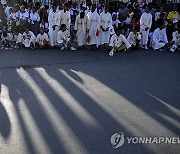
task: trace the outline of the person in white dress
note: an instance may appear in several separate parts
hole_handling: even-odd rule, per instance
[[[12,42],[12,46],[17,49],[22,47],[23,45],[22,41],[23,39],[23,35],[19,32],[17,28],[16,27],[13,31],[13,37]]]
[[[87,14],[90,26],[89,31],[90,39],[90,43],[89,41],[88,45],[91,45],[93,50],[97,50],[98,46],[99,48],[100,42],[100,22],[101,24],[100,19],[100,17],[96,10],[96,5],[93,4],[91,7],[91,11]]]
[[[149,32],[151,28],[152,24],[152,16],[149,12],[149,8],[147,5],[145,8],[145,12],[141,15],[140,22],[140,31],[142,34],[142,40],[141,38],[140,44],[142,48],[148,49],[147,44],[148,44],[148,40]]]
[[[53,4],[52,9],[53,10],[49,13],[48,18],[49,28],[49,32],[50,46],[53,47],[56,45],[57,35],[57,34],[59,30],[59,26],[57,24],[56,20],[59,15],[56,11],[57,6],[55,5],[57,4]]]
[[[63,6],[63,10],[60,11],[58,17],[57,15],[56,23],[60,28],[62,24],[65,24],[68,30],[70,31],[71,19],[70,13],[68,7],[67,3],[64,3]]]
[[[157,50],[164,51],[166,46],[168,43],[168,41],[166,33],[165,24],[164,22],[160,22],[159,25],[159,27],[154,31],[152,39],[153,39],[152,42],[152,46],[154,50]]]
[[[108,44],[109,44],[110,38],[110,29],[112,26],[112,17],[110,13],[109,12],[109,7],[107,6],[105,6],[105,11],[103,11],[100,15],[101,24],[100,29],[100,42],[102,46],[102,48],[105,48],[105,45]]]
[[[121,34],[121,30],[122,29],[118,28],[113,36],[111,37],[109,46],[111,51],[110,51],[109,55],[112,56],[114,55],[114,52],[118,51],[129,50],[131,49],[131,45],[125,37],[125,36]]]
[[[89,29],[89,24],[88,20],[89,22],[87,15],[84,15],[86,14],[82,11],[76,18],[75,25],[74,29],[76,33],[77,41],[79,48],[80,50],[83,46],[84,48],[84,46],[86,42],[87,29]]]
[[[45,31],[43,27],[40,28],[40,32],[37,36],[36,41],[36,47],[39,48],[47,48],[49,45],[49,38],[47,34],[46,32],[45,34]]]
[[[173,38],[171,42],[172,46],[170,50],[171,52],[175,52],[176,49],[180,50],[180,27],[178,27],[178,30],[174,32],[173,32],[172,36]]]

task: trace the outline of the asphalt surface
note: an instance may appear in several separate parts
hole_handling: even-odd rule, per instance
[[[24,50],[10,50],[0,51],[0,83],[1,87],[0,102],[0,154],[64,154],[68,153],[75,154],[84,154],[88,153],[97,154],[109,154],[120,153],[124,154],[141,153],[178,154],[180,151],[180,141],[173,144],[163,142],[161,143],[136,143],[138,137],[158,138],[163,137],[180,137],[180,52],[173,53],[153,51],[150,50],[146,51],[141,50],[131,53],[118,53],[113,57],[109,57],[107,52],[103,51],[99,51],[95,52],[86,50],[77,52],[73,51],[43,50]],[[121,147],[115,148],[115,145],[119,145],[123,137],[119,138],[121,140],[110,140],[114,133],[124,134],[125,142]],[[134,143],[128,143],[127,137],[134,137]],[[114,143],[114,146],[110,143]]]

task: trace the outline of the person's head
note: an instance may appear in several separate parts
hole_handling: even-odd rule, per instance
[[[23,5],[20,7],[20,11],[24,13],[25,11],[25,7]]]
[[[25,28],[25,33],[28,34],[29,34],[29,29],[27,28]],[[27,26],[26,25],[26,27],[27,27]]]
[[[63,32],[66,31],[66,25],[64,24],[62,24],[60,28]]]
[[[115,32],[117,36],[120,36],[121,32],[121,29],[119,27],[118,30],[117,28]]]
[[[145,7],[145,12],[148,13],[149,13],[149,6],[147,4]]]
[[[15,35],[18,35],[19,32],[17,28],[16,27],[13,31],[14,36]]]
[[[114,13],[112,15],[112,20],[115,21],[116,21],[117,17],[117,15],[118,14]]]
[[[69,4],[65,3],[63,4],[63,8],[65,12],[68,11],[68,5]]]
[[[75,10],[77,6],[77,3],[73,3],[72,6]]]
[[[164,12],[164,7],[162,5],[159,10],[161,14],[162,13]]]
[[[94,12],[96,9],[96,5],[94,3],[91,7],[91,12]]]
[[[7,31],[4,31],[3,34],[4,37],[7,37]]]
[[[160,21],[159,24],[159,29],[161,30],[165,28],[165,24],[164,21]]]
[[[173,11],[176,12],[177,12],[177,6],[175,4],[173,7]]]
[[[104,9],[106,14],[108,11],[109,13],[109,7],[106,5]]]
[[[40,34],[43,35],[44,33],[44,28],[42,27],[40,27]]]
[[[85,15],[86,14],[82,11],[81,13],[80,11],[80,18],[83,19]]]
[[[138,26],[134,26],[132,29],[132,31],[135,33],[141,30],[140,29]]]
[[[32,8],[32,12],[35,13],[36,11],[36,7],[34,5]]]
[[[52,8],[53,12],[56,12],[57,7],[56,3],[53,3]]]

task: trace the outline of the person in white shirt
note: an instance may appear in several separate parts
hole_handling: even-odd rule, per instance
[[[142,35],[141,34],[139,31],[139,27],[137,26],[136,26],[132,28],[132,30],[129,34],[127,39],[128,41],[131,45],[132,46],[132,50],[137,49],[138,49],[140,40],[141,40]]]
[[[110,13],[109,12],[109,7],[107,6],[105,6],[105,11],[100,14],[101,25],[100,28],[101,29],[100,32],[100,42],[102,46],[102,48],[106,49],[105,48],[105,45],[108,44],[109,44],[110,38],[110,29],[112,25],[112,18]]]
[[[90,43],[89,41],[88,45],[91,45],[93,50],[96,51],[100,44],[100,23],[101,25],[100,17],[96,10],[96,5],[93,4],[91,7],[91,11],[87,14],[90,25],[89,31],[90,39]]]
[[[6,31],[4,31],[1,36],[2,44],[3,47],[11,47],[12,37],[13,37],[11,33],[9,33]]]
[[[26,7],[22,6],[20,8],[19,18],[20,22],[20,28],[23,32],[25,30],[25,26],[27,25],[29,18],[29,14],[26,10],[25,12],[25,8]]]
[[[74,29],[76,33],[77,41],[79,48],[80,50],[83,46],[84,48],[85,42],[86,44],[85,40],[86,42],[87,29],[89,29],[89,24],[87,14],[86,16],[84,12],[81,12],[76,18],[75,25]]]
[[[36,37],[31,30],[30,32],[28,28],[26,28],[24,33],[23,34],[23,41],[22,41],[25,48],[29,48],[34,49],[35,45]]]
[[[42,27],[40,28],[40,32],[37,36],[35,45],[37,49],[38,48],[47,48],[49,45],[49,38],[47,34],[47,33],[44,32],[44,28]]]
[[[66,27],[66,25],[64,24],[62,24],[60,30],[57,35],[57,42],[59,46],[60,49],[63,50],[68,48],[68,46],[71,50],[75,51],[76,49],[73,47],[72,47],[70,39],[70,33]]]
[[[152,41],[152,46],[154,50],[158,50],[163,51],[165,50],[166,45],[168,45],[168,41],[166,33],[165,24],[163,21],[159,23],[159,27],[156,29],[155,30],[153,34]]]
[[[48,18],[49,28],[49,32],[50,46],[53,47],[56,45],[57,38],[57,34],[59,30],[59,27],[56,22],[57,16],[59,16],[59,15],[56,11],[56,7],[57,7],[55,3],[54,3],[52,7],[52,10],[49,14]]]
[[[60,11],[58,17],[57,15],[56,24],[56,26],[57,24],[60,28],[62,24],[65,24],[66,25],[68,30],[70,31],[71,19],[70,13],[68,7],[67,3],[64,3],[63,6],[63,10]]]
[[[180,50],[180,27],[178,27],[178,30],[174,32],[173,32],[172,36],[173,38],[171,42],[172,46],[170,50],[171,52],[175,52],[176,49]]]
[[[142,34],[142,38],[140,42],[141,48],[143,48],[148,49],[147,44],[148,44],[148,40],[149,32],[151,28],[152,24],[152,16],[149,12],[149,8],[147,5],[145,8],[145,12],[141,15],[140,22],[140,31]]]
[[[115,32],[115,34],[111,37],[109,47],[110,45],[110,50],[111,50],[109,54],[111,56],[115,55],[114,54],[114,52],[119,51],[128,50],[128,52],[131,48],[131,45],[127,40],[124,35],[121,34],[121,30],[119,27]]]
[[[39,27],[40,17],[38,13],[37,11],[36,13],[36,7],[34,7],[33,6],[32,11],[30,14],[30,19],[32,28],[32,32],[36,35],[34,36],[37,36],[39,32]]]
[[[19,30],[15,28],[13,31],[13,35],[12,44],[15,49],[18,49],[22,47],[23,45],[22,41],[23,39],[23,35],[17,31]]]

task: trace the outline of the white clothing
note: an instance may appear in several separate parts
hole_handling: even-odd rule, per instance
[[[146,13],[146,12],[142,14],[140,20],[140,31],[142,34],[142,38],[140,44],[143,45],[147,45],[148,41],[148,39],[149,31],[152,25],[152,15],[150,13]],[[147,31],[144,29],[148,28],[148,30]]]
[[[138,33],[130,32],[127,39],[130,44],[136,46],[137,42],[137,40],[140,40],[141,38],[141,34],[137,32]]]
[[[70,30],[71,20],[70,12],[68,11],[64,12],[64,10],[61,10],[59,13],[59,15],[57,21],[57,25],[60,26],[63,24],[65,24],[67,29]]]
[[[154,50],[156,50],[162,48],[166,43],[167,45],[168,41],[166,33],[166,29],[165,28],[161,30],[162,29],[158,28],[154,31],[153,35],[152,46]]]
[[[36,42],[40,44],[40,45],[44,45],[44,40],[49,41],[49,38],[47,34],[45,32],[42,36],[42,34],[38,34],[37,39],[36,37]]]
[[[118,48],[122,46],[124,42],[124,44],[125,44],[127,49],[131,47],[130,43],[128,42],[124,35],[120,34],[120,36],[117,36],[115,33],[111,38],[109,46],[113,47],[117,47]]]
[[[180,33],[177,32],[179,31],[175,31],[174,33],[173,31],[173,35],[172,33],[174,43],[176,46],[180,46]]]
[[[64,31],[64,32],[61,30],[60,30],[57,35],[57,40],[58,44],[63,43],[63,40],[66,40],[67,43],[70,39],[70,34],[68,30]]]
[[[100,17],[98,13],[96,11],[92,12],[91,11],[87,14],[90,26],[89,28],[89,32],[91,39],[90,38],[90,43],[87,44],[90,45],[98,45],[96,46],[100,45],[100,35],[98,36],[96,36],[96,32],[99,31],[100,31],[100,26],[101,22],[100,21]]]
[[[78,46],[81,46],[85,44],[86,38],[86,32],[88,28],[89,30],[89,24],[88,20],[89,21],[87,16],[86,14],[82,20],[80,17],[80,16],[79,14],[76,18],[75,25],[74,29],[77,30],[77,36],[76,34]]]
[[[23,43],[25,47],[30,47],[30,46],[32,42],[35,46],[36,37],[33,32],[29,31],[28,34],[25,32],[23,34],[23,39],[24,39]]]
[[[38,13],[36,12],[34,13],[30,13],[30,16],[31,24],[34,24],[35,21],[38,22],[40,21],[40,17]]]
[[[110,39],[109,41],[110,37],[110,29],[112,25],[112,18],[110,13],[108,12],[109,13],[102,12],[100,15],[101,24],[102,28],[106,30],[107,29],[109,30],[105,31],[104,32],[101,28],[100,35],[100,42],[101,44],[105,44],[109,43]]]
[[[56,30],[53,30],[53,26],[56,25],[56,20],[58,17],[59,15],[56,11],[55,14],[52,10],[49,14],[48,18],[49,26],[49,34],[50,44],[52,47],[55,46],[57,38],[57,34],[59,30],[59,26],[56,26],[55,29]]]

